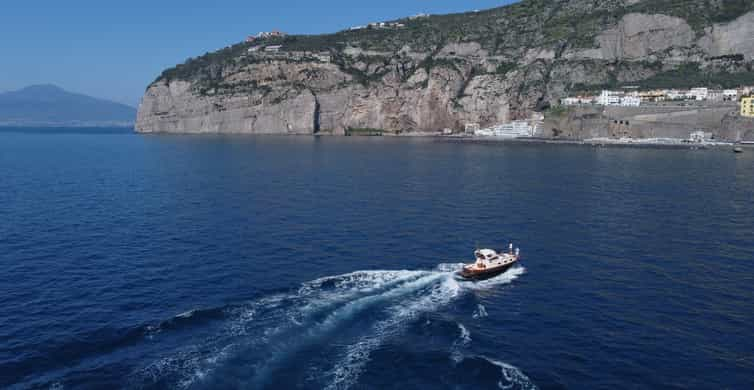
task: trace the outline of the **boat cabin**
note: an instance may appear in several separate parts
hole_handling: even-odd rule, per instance
[[[483,267],[493,260],[499,257],[495,251],[488,249],[483,249],[475,251],[476,261],[477,265]]]
[[[498,256],[496,252],[492,250],[487,249],[483,249],[481,250],[477,250],[475,253],[477,260],[491,260]]]

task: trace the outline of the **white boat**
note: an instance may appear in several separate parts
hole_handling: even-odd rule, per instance
[[[513,250],[513,244],[510,244],[508,253],[499,253],[491,249],[481,249],[475,251],[475,255],[476,261],[471,264],[464,265],[462,269],[457,274],[465,279],[474,280],[479,280],[488,279],[503,273],[509,269],[519,261],[520,257],[520,249]]]

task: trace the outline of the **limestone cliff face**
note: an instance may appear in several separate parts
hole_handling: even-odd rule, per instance
[[[608,60],[655,60],[661,57],[669,57],[678,60],[684,60],[688,58],[696,40],[695,33],[685,19],[659,14],[652,15],[633,13],[624,16],[615,27],[605,30],[596,38],[598,48],[580,50],[566,54],[566,58],[574,58]]]
[[[260,44],[283,44],[283,53],[250,52],[251,44],[239,44],[193,60],[167,71],[148,88],[139,108],[136,129],[141,132],[312,134],[326,132],[342,135],[348,128],[369,128],[398,131],[436,131],[445,128],[459,129],[470,121],[486,126],[529,116],[532,111],[542,110],[573,91],[662,78],[680,66],[694,65],[700,74],[713,73],[752,76],[752,60],[754,56],[754,12],[746,12],[719,23],[698,23],[673,14],[633,12],[652,9],[646,1],[635,0],[594,2],[583,0],[540,1],[526,0],[516,5],[477,13],[441,16],[405,22],[405,28],[367,30],[314,37],[290,37]]]
[[[157,81],[149,87],[140,105],[137,128],[141,132],[222,132],[310,134],[323,131],[341,134],[348,128],[371,128],[393,130],[435,130],[447,127],[457,128],[467,121],[493,123],[505,121],[510,117],[508,95],[499,92],[510,87],[511,82],[503,78],[486,75],[469,77],[470,70],[451,67],[417,68],[410,75],[403,72],[398,62],[388,63],[378,79],[367,84],[358,83],[351,74],[345,72],[336,65],[305,62],[291,63],[284,58],[269,58],[267,62],[228,70],[224,80],[234,86],[230,91],[214,90],[199,92],[191,82],[181,80]],[[234,87],[253,84],[253,88]]]

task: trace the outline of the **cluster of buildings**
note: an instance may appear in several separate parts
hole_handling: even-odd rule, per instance
[[[600,95],[592,96],[581,96],[569,97],[562,99],[561,104],[568,106],[579,105],[591,105],[635,107],[645,103],[654,103],[678,101],[697,101],[720,102],[728,101],[733,102],[738,101],[741,97],[751,95],[754,91],[754,87],[744,87],[736,89],[731,89],[719,90],[702,87],[694,88],[686,90],[674,89],[664,89],[641,91],[634,87],[628,87],[623,90],[617,91],[603,90]]]
[[[511,122],[484,129],[475,130],[473,134],[476,136],[505,138],[533,137],[537,129],[527,121],[514,121]]]
[[[369,28],[376,29],[402,28],[406,27],[405,24],[397,22],[374,22],[367,25],[354,26],[348,29],[351,31],[360,30]]]
[[[525,120],[518,120],[486,128],[481,129],[478,123],[467,123],[465,127],[465,134],[484,137],[511,138],[530,137],[535,136],[541,129],[544,119],[544,115],[535,111],[529,119]]]
[[[249,53],[254,53],[264,51],[262,52],[271,53],[275,53],[280,52],[283,47],[282,45],[266,45],[268,46],[260,45],[256,45],[258,46],[253,46],[247,49],[248,54]]]
[[[255,41],[269,38],[275,38],[284,37],[288,35],[286,33],[275,30],[274,31],[268,32],[259,32],[259,33],[255,35],[251,35],[246,38],[246,42],[248,43],[255,42]]]
[[[323,63],[330,63],[332,60],[332,54],[329,52],[294,51],[293,51],[284,52],[284,58],[292,60],[311,61],[315,61]],[[282,45],[258,45],[247,48],[247,53],[250,55],[260,55],[275,56],[283,50],[284,46]]]
[[[360,25],[351,27],[347,30],[353,31],[357,30],[361,30],[369,28],[374,29],[387,29],[404,28],[407,26],[403,23],[399,22],[375,22],[365,25]],[[410,20],[415,20],[428,17],[431,15],[423,13],[422,13],[407,17]]]

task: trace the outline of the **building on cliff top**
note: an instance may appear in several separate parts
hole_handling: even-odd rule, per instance
[[[754,118],[754,97],[749,96],[751,97],[746,97],[741,99],[740,106],[741,111],[740,112],[741,116],[752,118]]]

